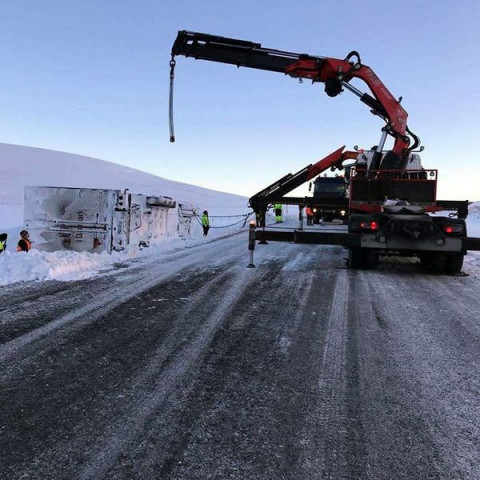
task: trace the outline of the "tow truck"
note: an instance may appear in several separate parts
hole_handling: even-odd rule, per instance
[[[256,231],[256,239],[263,241],[269,240],[324,244],[342,245],[349,250],[348,263],[349,268],[373,269],[378,265],[379,257],[386,255],[416,256],[426,268],[451,274],[460,274],[467,250],[480,250],[480,239],[468,238],[465,220],[468,213],[468,201],[441,201],[436,198],[438,170],[423,168],[419,153],[422,149],[419,137],[410,130],[407,124],[408,115],[401,105],[402,98],[395,98],[370,67],[362,63],[359,53],[353,50],[343,59],[296,53],[267,48],[258,43],[184,30],[179,31],[171,49],[170,72],[170,141],[175,141],[173,126],[173,86],[176,55],[281,73],[296,79],[307,79],[315,83],[323,83],[326,94],[332,98],[347,90],[357,96],[375,115],[384,121],[378,145],[366,151],[359,150],[345,151],[345,145],[314,164],[310,164],[295,174],[286,175],[250,198],[250,205],[259,217],[263,218],[263,228]],[[328,170],[348,170],[348,232],[323,232],[299,229],[292,231],[274,231],[265,228],[265,213],[270,203],[298,204],[301,209],[309,199],[284,196],[303,183],[313,180]],[[350,82],[357,78],[367,85],[371,93],[362,92]],[[393,137],[393,147],[386,151],[385,146],[388,137]],[[447,215],[438,215],[445,210]]]

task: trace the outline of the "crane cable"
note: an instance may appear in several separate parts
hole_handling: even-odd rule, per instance
[[[175,59],[173,54],[169,64],[170,66],[170,80],[169,103],[169,118],[170,138],[170,142],[175,142],[174,126],[173,117],[173,102],[174,80],[174,71],[176,63]]]

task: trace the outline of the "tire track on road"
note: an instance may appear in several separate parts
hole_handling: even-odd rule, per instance
[[[197,337],[177,351],[167,367],[155,381],[155,387],[149,396],[143,399],[125,411],[121,418],[107,429],[103,436],[101,443],[94,447],[90,456],[91,460],[78,475],[78,480],[85,480],[102,478],[116,463],[120,455],[125,451],[128,444],[141,434],[149,417],[157,410],[162,409],[162,417],[168,418],[168,409],[172,407],[167,401],[171,392],[189,375],[201,364],[201,359],[219,327],[221,326],[234,306],[238,298],[242,296],[256,275],[255,271],[244,269],[225,282],[226,273],[221,280],[223,287],[223,296],[221,302],[212,310]],[[145,373],[148,377],[157,372],[158,364],[153,357],[151,365],[152,370]],[[182,395],[186,395],[188,390],[183,390]]]
[[[319,397],[317,407],[317,414],[323,434],[320,438],[319,444],[320,452],[311,452],[315,462],[318,466],[319,478],[343,478],[347,478],[347,460],[346,456],[347,448],[347,357],[346,353],[348,328],[348,303],[349,295],[348,272],[344,270],[338,270],[331,306],[326,323],[326,327],[320,371],[320,378],[318,379]]]

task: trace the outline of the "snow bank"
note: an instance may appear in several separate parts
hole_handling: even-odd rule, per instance
[[[207,237],[204,237],[199,226],[193,230],[191,238],[182,239],[178,237],[174,238],[169,238],[154,246],[145,248],[133,247],[121,252],[113,252],[109,254],[105,252],[99,254],[95,253],[66,251],[50,252],[43,252],[33,249],[27,253],[14,251],[12,242],[7,251],[0,255],[0,287],[19,282],[52,280],[63,281],[70,281],[86,279],[112,270],[116,264],[127,264],[134,259],[150,256],[152,261],[156,257],[176,250],[212,241],[221,237],[239,232],[248,228],[242,224],[233,227],[215,230],[211,229]]]
[[[118,259],[116,255],[102,254],[79,254],[75,252],[69,252],[65,251],[52,253],[40,252],[33,249],[27,253],[12,253],[8,251],[0,255],[0,286],[23,281],[40,280],[51,280],[53,279],[67,281],[88,278],[97,272],[107,267],[111,267]]]
[[[467,230],[468,236],[475,237],[480,237],[480,202],[475,202],[469,205],[469,214],[467,218]]]

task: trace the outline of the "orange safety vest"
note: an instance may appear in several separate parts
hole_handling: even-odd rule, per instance
[[[313,212],[312,208],[308,207],[306,207],[305,210],[307,216],[313,216]]]

